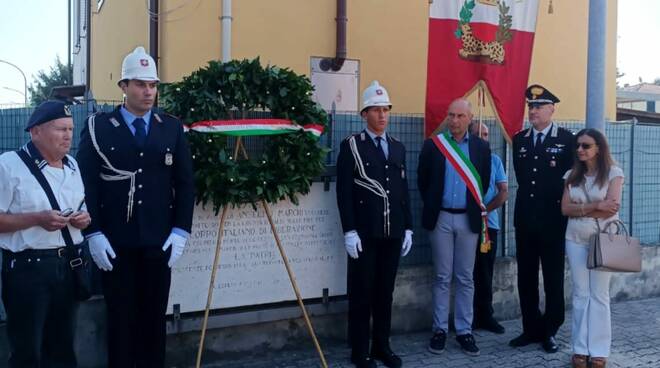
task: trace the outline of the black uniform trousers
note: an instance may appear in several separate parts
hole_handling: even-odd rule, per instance
[[[2,281],[2,297],[7,316],[7,331],[10,353],[9,368],[71,368],[77,366],[74,348],[75,319],[77,307],[73,291],[73,275],[66,256],[60,258],[55,251],[49,255],[39,254],[30,254],[30,251],[15,253],[3,250]]]
[[[171,271],[167,264],[171,251],[164,252],[160,247],[144,247],[140,248],[123,248],[115,249],[117,257],[112,262],[114,270],[103,273],[103,289],[107,308],[108,368],[153,368],[164,367],[166,339],[166,323],[165,318],[171,279]]]
[[[373,317],[372,344],[372,351],[384,348],[389,348],[389,341],[391,325],[391,314],[394,285],[401,251],[402,239],[366,239],[361,239],[363,252],[359,252],[358,260],[349,257],[348,266],[349,325],[349,334],[353,358],[361,358],[369,355],[369,338],[370,322]]]
[[[564,295],[563,291],[564,285],[565,231],[560,231],[544,229],[531,229],[516,227],[516,255],[518,271],[517,279],[523,323],[523,332],[530,337],[541,339],[547,337],[554,336],[564,320]],[[538,275],[539,263],[541,264],[545,297],[545,311],[542,315],[539,306],[539,279]]]
[[[493,317],[494,311],[492,307],[492,282],[495,262],[497,251],[497,242],[498,230],[490,228],[488,228],[488,233],[491,244],[491,249],[485,253],[480,252],[480,247],[481,239],[479,239],[477,247],[473,277],[474,282],[473,319],[473,324],[476,325],[490,321]]]

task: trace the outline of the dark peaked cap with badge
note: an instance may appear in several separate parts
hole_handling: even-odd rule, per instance
[[[560,99],[544,87],[535,83],[527,88],[525,94],[527,101],[528,106],[537,106],[547,104],[554,104],[560,102]]]
[[[25,131],[27,131],[34,127],[60,118],[73,117],[69,106],[60,101],[49,100],[42,103],[38,106],[29,118]]]

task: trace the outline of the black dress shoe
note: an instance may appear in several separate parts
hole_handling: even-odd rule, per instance
[[[473,329],[480,329],[492,332],[496,334],[504,334],[505,332],[505,328],[496,321],[496,320],[492,318],[481,322],[475,322],[473,325]]]
[[[543,338],[542,345],[543,349],[548,353],[556,353],[558,350],[558,345],[554,337],[555,336],[551,336],[544,339]]]
[[[529,345],[529,344],[541,342],[541,339],[533,337],[530,336],[524,333],[523,333],[509,342],[509,346],[514,347],[521,347]]]
[[[381,361],[386,367],[393,368],[398,368],[402,367],[402,360],[389,348],[383,348],[385,349],[372,350],[371,356],[373,359]]]
[[[351,362],[354,364],[356,368],[377,368],[377,366],[376,362],[372,359],[370,357],[366,356],[366,357],[357,358],[351,357]]]

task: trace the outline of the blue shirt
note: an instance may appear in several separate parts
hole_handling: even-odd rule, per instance
[[[134,136],[136,130],[133,124],[134,120],[141,117],[134,115],[130,112],[122,105],[120,108],[120,112],[123,118],[129,129]],[[150,124],[151,110],[144,114],[141,118],[145,121],[145,131],[148,135]]]
[[[386,138],[386,132],[379,136],[383,138],[381,141],[381,146],[386,158],[390,157],[389,156],[388,142]],[[377,147],[377,143],[376,139],[379,135],[371,131],[367,128],[366,129],[367,134],[371,137],[371,139]]]
[[[446,160],[444,178],[444,189],[442,201],[442,208],[462,209],[466,209],[467,193],[467,189],[463,180],[459,174],[454,168],[449,161]],[[469,160],[468,132],[465,135],[458,143],[457,141],[458,146]],[[454,139],[450,133],[450,139]]]
[[[497,187],[497,183],[507,183],[508,181],[501,159],[495,154],[491,154],[491,173],[489,185],[487,192],[484,198],[485,205],[492,201],[496,196],[498,192]],[[498,209],[491,211],[488,215],[488,228],[500,230],[499,223]]]

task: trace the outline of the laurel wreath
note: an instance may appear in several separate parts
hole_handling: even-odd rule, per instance
[[[250,203],[254,206],[262,200],[272,203],[288,198],[294,203],[298,203],[297,195],[309,193],[313,178],[321,174],[325,168],[324,161],[327,150],[320,146],[317,138],[300,131],[282,135],[249,138],[250,160],[238,159],[234,154],[235,137],[189,131],[188,138],[193,156],[196,203],[212,203],[216,214],[222,206]],[[325,127],[327,123],[327,113],[311,99],[313,88],[309,79],[288,69],[275,66],[263,67],[257,58],[252,60],[235,60],[225,63],[214,61],[185,77],[179,82],[162,85],[160,101],[165,110],[180,117],[185,125],[206,120],[231,120],[252,117],[287,119],[299,125],[314,123]]]
[[[512,17],[509,13],[510,7],[503,1],[498,1],[499,17],[498,28],[496,32],[496,41],[501,44],[510,41],[512,37],[511,31],[510,31],[512,24]],[[463,32],[461,27],[466,24],[469,24],[473,16],[473,10],[476,5],[475,0],[466,0],[463,4],[459,13],[459,23],[455,33],[456,38],[461,38]]]

